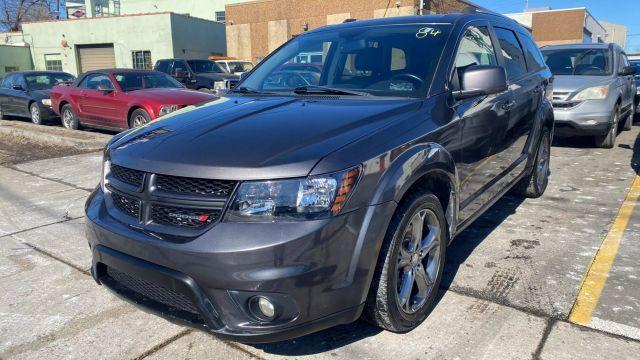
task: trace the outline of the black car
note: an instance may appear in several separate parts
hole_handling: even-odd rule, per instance
[[[99,282],[123,298],[165,318],[244,342],[266,342],[292,338],[363,317],[386,330],[405,333],[420,325],[435,304],[448,244],[510,189],[524,197],[540,197],[547,187],[554,122],[551,101],[551,74],[529,32],[510,19],[498,15],[474,13],[389,18],[354,22],[320,28],[297,36],[266,58],[225,97],[115,136],[105,149],[102,181],[86,202],[86,232],[93,256],[92,276]],[[308,54],[321,54],[322,69],[317,85],[288,86],[269,82],[273,74]]]
[[[162,59],[155,63],[154,70],[163,72],[170,75],[190,89],[222,95],[231,89],[239,80],[239,76],[228,73],[218,64],[213,61],[207,60]]]
[[[61,83],[75,81],[75,76],[64,72],[46,71],[20,71],[11,73],[6,75],[0,84],[0,120],[4,115],[30,118],[34,124],[40,124],[44,121],[57,118],[51,107],[50,92],[51,88],[56,85]]]

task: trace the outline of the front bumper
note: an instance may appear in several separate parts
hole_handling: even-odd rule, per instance
[[[106,286],[122,298],[171,321],[209,331],[221,336],[248,343],[273,342],[303,335],[336,325],[354,321],[360,316],[375,266],[375,259],[370,259],[385,232],[381,226],[393,213],[396,203],[388,203],[354,211],[331,219],[312,221],[272,223],[219,223],[201,236],[182,243],[168,242],[119,222],[107,213],[101,191],[96,190],[88,200],[86,231],[93,256],[92,274],[98,283]],[[249,299],[258,295],[267,297],[275,302],[279,315],[269,323],[258,319],[249,311]],[[373,213],[371,218],[380,220],[368,222],[365,218],[368,211]],[[359,239],[360,231],[367,235]]]
[[[53,110],[52,107],[44,105],[40,103],[38,105],[40,111],[41,117],[41,119],[45,120],[49,120],[56,119],[59,117]]]
[[[613,109],[615,103],[610,104],[608,100],[587,100],[571,108],[559,108],[554,103],[555,134],[561,137],[574,136],[595,136],[607,134],[611,126]]]

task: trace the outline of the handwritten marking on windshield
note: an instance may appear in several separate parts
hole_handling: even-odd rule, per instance
[[[429,27],[422,27],[424,28],[420,28],[416,34],[416,37],[420,39],[430,36],[436,37],[442,33],[441,30]]]

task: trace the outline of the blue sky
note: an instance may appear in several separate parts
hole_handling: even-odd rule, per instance
[[[548,6],[554,9],[582,7],[586,7],[597,20],[603,20],[626,25],[628,28],[628,35],[637,34],[637,36],[627,36],[627,50],[631,51],[640,52],[640,1],[634,0],[529,0],[529,7],[531,8]],[[521,12],[525,7],[526,0],[471,0],[472,2],[496,12],[502,13]]]

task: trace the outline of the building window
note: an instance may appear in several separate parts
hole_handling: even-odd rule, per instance
[[[19,71],[19,67],[15,66],[5,66],[4,69],[5,73],[10,73],[15,71]]]
[[[144,69],[151,70],[153,66],[152,67],[151,55],[150,51],[146,50],[142,51],[132,51],[132,61],[134,69]]]
[[[216,11],[215,14],[215,21],[218,22],[225,23],[226,19],[225,15],[225,11]]]
[[[45,59],[45,67],[47,71],[63,71],[61,55],[59,54],[46,54],[44,55]]]

